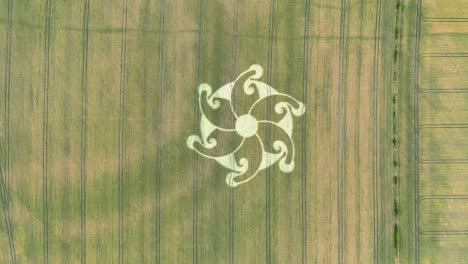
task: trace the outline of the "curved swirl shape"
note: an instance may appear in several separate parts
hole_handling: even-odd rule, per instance
[[[231,171],[226,176],[226,182],[229,186],[234,187],[247,182],[254,178],[260,171],[264,170],[278,162],[281,171],[287,173],[292,172],[295,166],[294,159],[295,152],[292,138],[293,126],[293,116],[300,117],[306,112],[304,104],[289,95],[279,92],[267,84],[259,81],[263,74],[263,67],[256,65],[250,65],[249,69],[240,74],[234,81],[224,85],[215,91],[205,82],[198,87],[199,105],[201,111],[200,128],[200,135],[189,135],[186,143],[188,147],[204,157],[214,160]],[[229,101],[231,111],[235,118],[235,128],[223,128],[210,121],[203,111],[202,106],[203,99],[211,109],[219,109],[221,100]],[[259,102],[273,96],[283,99],[274,105],[274,111],[282,116],[280,121],[264,120],[257,120],[251,112]],[[240,87],[235,83],[245,79],[244,83],[240,85],[245,95],[258,94],[258,98],[250,107],[248,113],[239,116],[234,109],[232,100],[234,87]],[[241,137],[240,143],[232,150],[221,150],[221,154],[211,154],[218,147],[218,142],[214,135],[218,130],[224,133],[232,133],[231,137]],[[267,151],[264,140],[258,133],[259,125],[263,128],[281,129],[287,137],[287,141],[275,140],[272,145],[273,150]],[[247,157],[238,157],[241,148],[246,144],[252,144],[256,141],[261,150],[260,160],[258,166],[248,167],[252,164]],[[258,140],[245,140],[249,138],[254,139]]]

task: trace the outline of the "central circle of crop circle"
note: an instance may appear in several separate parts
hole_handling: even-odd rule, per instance
[[[236,121],[235,127],[236,131],[240,136],[245,137],[249,137],[253,136],[257,133],[258,127],[258,123],[256,119],[252,116],[248,114],[239,117]]]

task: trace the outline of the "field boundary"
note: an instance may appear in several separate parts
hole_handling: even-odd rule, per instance
[[[379,72],[379,63],[380,43],[381,11],[382,7],[381,0],[377,0],[377,12],[375,21],[374,44],[374,57],[373,61],[374,67],[373,79],[374,85],[372,93],[373,109],[372,118],[372,151],[373,155],[372,162],[373,163],[372,168],[373,178],[372,176],[373,186],[373,216],[374,220],[373,227],[373,233],[374,259],[374,263],[379,263],[378,253],[379,249],[378,233],[379,229],[379,213],[378,192],[379,184],[377,174],[378,176],[378,160],[377,156],[378,150],[377,138],[378,124],[377,119],[378,101],[377,90],[378,92]]]
[[[346,27],[346,14],[347,0],[341,0],[340,11],[340,20],[339,55],[339,65],[338,100],[338,116],[337,120],[338,136],[338,178],[338,233],[338,263],[344,263],[343,255],[344,245],[343,234],[344,226],[342,217],[344,209],[343,207],[345,194],[343,193],[344,181],[344,158],[346,146],[344,142],[346,136],[345,133],[345,127],[346,123],[345,112],[344,84],[345,63],[343,58],[345,53],[344,49],[346,42],[345,35]]]
[[[419,147],[419,132],[418,128],[419,120],[418,88],[419,72],[419,59],[421,27],[422,9],[422,0],[418,0],[417,3],[416,30],[415,40],[414,67],[414,88],[414,125],[413,129],[414,143],[414,150],[416,150],[414,154],[414,159],[416,163],[418,163]],[[415,251],[416,263],[420,264],[420,257],[419,253],[420,248],[419,239],[419,203],[418,199],[419,195],[419,165],[414,166],[415,178],[415,216],[414,227],[415,231]]]
[[[5,139],[5,148],[4,152],[5,162],[4,174],[0,164],[0,179],[2,195],[2,201],[4,201],[4,210],[7,227],[11,261],[15,264],[16,263],[16,253],[13,230],[13,225],[9,210],[10,195],[9,190],[9,172],[10,160],[9,156],[10,140],[10,99],[11,77],[11,62],[12,40],[12,20],[13,0],[7,0],[7,29],[6,52],[5,65],[6,63],[5,76],[5,117],[2,124],[2,133],[4,133]]]

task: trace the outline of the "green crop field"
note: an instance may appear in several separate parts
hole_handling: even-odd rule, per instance
[[[468,148],[466,143],[467,131],[467,121],[466,114],[468,103],[468,82],[466,73],[468,69],[468,61],[466,56],[468,52],[466,27],[468,20],[466,1],[415,0],[407,5],[402,26],[406,33],[402,38],[402,50],[408,51],[401,56],[401,116],[400,123],[401,141],[400,148],[401,208],[408,208],[401,215],[401,230],[408,230],[401,235],[401,263],[465,263],[468,259],[467,249],[468,245],[466,237],[468,230],[466,224],[468,200],[467,191]]]
[[[290,0],[98,0],[0,0],[0,263],[212,263],[217,264],[256,263],[396,263],[468,263],[468,59],[468,0]]]

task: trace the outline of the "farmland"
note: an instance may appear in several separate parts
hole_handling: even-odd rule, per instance
[[[398,8],[393,1],[332,0],[260,1],[234,0],[225,1],[139,0],[26,1],[0,0],[0,164],[1,170],[0,263],[396,263],[414,263],[417,253],[422,264],[451,252],[431,237],[435,231],[465,231],[464,219],[450,216],[459,212],[468,212],[462,198],[438,200],[437,195],[464,195],[468,189],[463,183],[464,163],[419,163],[418,156],[430,161],[462,161],[468,158],[468,147],[457,143],[465,137],[466,102],[463,93],[468,81],[462,67],[467,61],[460,55],[455,62],[450,56],[427,56],[418,61],[420,53],[466,52],[463,34],[463,10],[440,10],[437,0],[424,0],[430,3],[423,8],[428,17],[458,17],[445,27],[438,22],[421,22],[421,7],[415,0],[405,4],[400,55],[394,56]],[[187,147],[187,137],[201,133],[202,114],[198,86],[205,82],[215,90],[234,80],[252,65],[260,65],[263,70],[261,81],[305,104],[305,113],[294,117],[290,136],[295,147],[294,170],[286,174],[277,163],[261,171],[250,181],[234,188],[226,184],[227,169]],[[265,126],[257,131],[263,145],[249,138],[238,152],[260,167],[263,149],[275,149],[276,139],[286,138],[283,132]],[[401,256],[394,236],[396,196],[394,174],[400,160],[402,227]],[[236,119],[227,107],[204,113],[214,125],[232,126]],[[246,112],[253,103],[235,84],[231,100],[233,111]],[[270,120],[278,114],[272,98],[259,103],[258,115]],[[235,149],[239,142],[230,134],[220,132],[216,141],[223,147],[215,150]],[[455,240],[448,234],[441,237],[455,247],[454,258],[462,255],[465,238]],[[400,130],[398,162],[394,155],[396,122]],[[423,217],[420,222],[429,234],[418,234],[415,225],[417,217]],[[401,96],[396,97],[396,75],[401,85]],[[422,125],[428,126],[426,134],[413,132]],[[424,87],[414,88],[414,80],[418,80]],[[417,177],[412,173],[416,169],[425,175]],[[419,68],[419,78],[413,73]]]
[[[402,112],[401,127],[401,160],[400,175],[402,180],[401,187],[401,206],[406,207],[406,212],[402,214],[401,229],[409,230],[401,235],[401,263],[465,263],[468,256],[466,252],[467,243],[465,222],[467,202],[466,177],[468,150],[466,146],[466,111],[468,103],[466,93],[468,86],[466,72],[468,65],[465,55],[468,51],[466,25],[468,18],[466,14],[466,2],[460,1],[421,0],[423,1],[412,1],[407,7],[405,28],[407,32],[402,45],[407,52],[402,56],[401,73]]]

